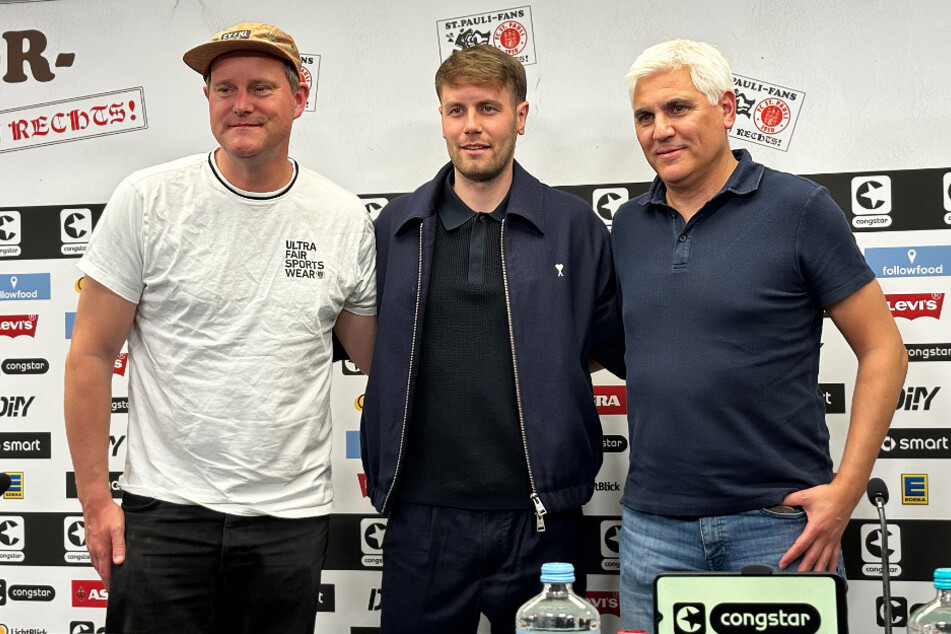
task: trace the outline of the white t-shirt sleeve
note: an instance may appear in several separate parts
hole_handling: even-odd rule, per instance
[[[357,252],[355,256],[354,283],[352,287],[352,291],[345,301],[343,309],[354,314],[364,316],[371,316],[376,314],[376,250],[374,229],[368,214],[363,209],[361,204],[361,211],[365,217],[360,234],[356,242]]]
[[[124,299],[137,304],[140,300],[144,288],[143,275],[143,232],[145,228],[143,196],[127,178],[121,182],[113,194],[93,232],[85,253],[77,265],[81,271]]]

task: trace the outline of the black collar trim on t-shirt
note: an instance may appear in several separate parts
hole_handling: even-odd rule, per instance
[[[293,168],[293,174],[288,184],[278,190],[270,192],[251,192],[237,188],[228,181],[219,170],[214,159],[214,150],[208,153],[208,162],[211,168],[212,172],[222,185],[237,196],[251,200],[268,200],[277,198],[289,191],[296,181],[299,173],[299,167],[296,161],[288,156],[288,158]]]

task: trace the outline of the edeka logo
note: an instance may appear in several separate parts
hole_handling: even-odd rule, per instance
[[[927,474],[901,474],[901,483],[902,505],[928,505],[928,478]]]
[[[944,293],[912,293],[910,294],[886,294],[886,300],[892,315],[896,318],[903,318],[913,320],[922,317],[940,318],[943,306]]]
[[[710,627],[718,634],[758,634],[764,632],[779,634],[817,634],[822,624],[817,608],[805,603],[722,603],[715,606],[710,613]]]
[[[105,588],[101,580],[72,580],[71,584],[72,594],[72,607],[100,607],[105,608],[107,604],[108,592]]]
[[[910,362],[926,362],[951,361],[951,343],[936,343],[932,344],[905,344],[908,352],[908,357]]]
[[[882,576],[883,539],[880,524],[876,522],[862,525],[860,531],[860,537],[862,548],[862,558],[863,562],[862,573],[867,576],[878,577]],[[891,576],[900,576],[903,570],[899,564],[902,560],[901,531],[899,525],[888,523],[886,527],[888,532],[887,540],[888,546],[889,571]]]
[[[906,387],[900,392],[896,410],[913,411],[929,411],[933,400],[940,390],[940,385],[933,388],[925,387]]]
[[[942,276],[951,274],[951,246],[919,246],[915,247],[894,247],[866,248],[865,257],[869,265],[878,278],[895,277],[919,277]]]
[[[846,413],[845,385],[841,383],[819,383],[819,390],[823,396],[826,410],[827,413]]]
[[[883,459],[946,459],[951,458],[951,446],[949,446],[949,437],[951,437],[951,430],[945,429],[921,428],[898,428],[892,427],[884,439],[878,458]]]
[[[3,499],[24,499],[25,493],[24,472],[18,472],[8,471],[7,474],[10,477],[11,483],[7,489],[3,494]],[[0,532],[2,532],[2,527],[0,527]]]
[[[40,358],[25,358],[21,359],[5,359],[0,365],[0,369],[5,374],[15,374],[24,375],[45,374],[49,369],[49,363],[46,359]]]
[[[590,590],[586,592],[586,598],[593,604],[600,614],[611,614],[620,618],[620,612],[619,591],[592,591]]]
[[[623,385],[609,385],[607,386],[594,386],[593,389],[594,400],[599,414],[604,415],[627,415],[626,398],[626,387]]]
[[[50,273],[44,273],[30,274],[26,273],[0,275],[0,301],[49,300],[51,295],[50,286]]]
[[[11,338],[15,338],[21,336],[27,336],[34,339],[38,323],[38,315],[33,314],[31,315],[6,315],[0,316],[0,336],[6,336]]]
[[[24,71],[28,65],[34,80],[41,82],[48,82],[54,79],[56,74],[51,71],[49,58],[53,53],[48,53],[44,56],[48,42],[45,34],[37,30],[30,29],[18,31],[7,31],[1,34],[6,43],[6,71],[2,78],[5,83],[18,83],[28,81],[28,76]],[[57,53],[53,61],[53,67],[58,68],[67,68],[72,66],[75,60],[75,53],[64,52]]]

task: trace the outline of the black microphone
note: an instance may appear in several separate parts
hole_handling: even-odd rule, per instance
[[[879,478],[873,478],[868,482],[867,489],[867,495],[870,502],[877,507],[888,503],[889,497],[889,493],[885,482]]]
[[[0,495],[6,492],[10,487],[12,483],[10,476],[6,473],[0,473]]]
[[[885,482],[879,478],[872,478],[867,485],[867,495],[870,502],[877,508],[880,522],[882,558],[883,605],[884,609],[883,617],[885,634],[892,634],[892,609],[890,587],[890,567],[888,557],[889,552],[888,543],[888,530],[883,506],[888,502],[889,494]]]

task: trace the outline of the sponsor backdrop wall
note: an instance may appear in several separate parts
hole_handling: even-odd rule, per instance
[[[534,174],[585,199],[607,225],[621,202],[644,191],[652,175],[635,143],[623,76],[639,50],[674,36],[707,40],[720,46],[735,70],[739,112],[731,143],[767,165],[812,177],[828,187],[845,212],[883,287],[912,356],[907,381],[874,473],[888,484],[895,626],[903,625],[909,608],[930,598],[930,571],[951,564],[951,457],[948,423],[951,406],[951,333],[945,300],[951,271],[951,168],[947,35],[951,27],[951,5],[942,0],[903,2],[766,1],[698,2],[540,0],[529,4],[491,0],[360,1],[196,2],[185,0],[41,0],[0,3],[0,466],[14,481],[0,502],[0,632],[94,632],[103,627],[106,595],[89,565],[62,420],[62,375],[81,278],[75,265],[114,186],[133,170],[214,147],[199,77],[181,62],[182,52],[227,25],[250,19],[280,24],[297,38],[313,90],[305,112],[295,125],[291,155],[361,195],[372,216],[395,194],[410,191],[433,175],[446,158],[432,82],[436,67],[453,49],[485,41],[505,49],[526,63],[531,107],[526,135],[519,139],[517,158]],[[379,621],[381,544],[387,522],[374,514],[363,494],[358,429],[365,379],[352,365],[341,364],[333,376],[335,509],[317,626],[323,632],[373,633]],[[594,375],[595,398],[603,416],[605,463],[589,506],[589,597],[604,614],[603,632],[617,628],[619,498],[628,456],[623,385],[604,371]],[[845,535],[852,632],[881,630],[881,539],[871,504],[862,500]],[[821,370],[836,460],[846,436],[856,366],[849,347],[830,323],[825,332]],[[126,432],[126,353],[115,362],[110,468],[116,478],[123,468]]]

